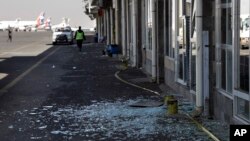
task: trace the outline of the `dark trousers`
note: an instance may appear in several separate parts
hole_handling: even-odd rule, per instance
[[[10,35],[9,34],[8,38],[7,42],[8,41],[12,42],[12,36]]]
[[[82,48],[82,46],[83,40],[77,40],[77,45],[79,49],[80,52]]]

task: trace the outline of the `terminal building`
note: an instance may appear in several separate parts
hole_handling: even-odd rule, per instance
[[[132,67],[142,68],[144,72],[150,76],[153,82],[166,85],[172,88],[178,93],[183,95],[193,102],[197,113],[212,117],[231,124],[250,124],[250,118],[249,69],[249,63],[250,7],[250,0],[90,0],[86,7],[86,12],[92,19],[96,19],[96,22],[99,41],[105,39],[107,45],[114,44],[118,45],[122,51],[122,55],[128,59]]]

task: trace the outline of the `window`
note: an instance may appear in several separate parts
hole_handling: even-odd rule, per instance
[[[177,33],[178,29],[177,25],[178,17],[178,0],[170,0],[169,3],[169,11],[168,11],[169,13],[165,15],[170,15],[169,18],[169,48],[168,46],[169,50],[169,54],[166,54],[175,59],[176,59],[177,55],[176,50],[177,52]]]
[[[184,36],[183,36],[185,31],[184,30],[184,20],[180,14],[179,13],[178,28],[178,36],[177,40],[178,44],[178,78],[184,81],[185,81],[185,75],[184,71],[185,67],[185,63],[184,63],[186,56],[186,45],[184,40]]]
[[[240,44],[238,48],[239,50],[239,63],[238,61],[239,67],[239,75],[238,73],[239,79],[239,89],[244,92],[249,93],[249,44],[250,26],[249,19],[250,15],[249,6],[249,0],[241,0],[240,3],[240,11],[239,9],[240,15],[240,29],[238,34],[240,35]]]
[[[216,20],[217,20],[216,25],[216,33],[218,34],[218,38],[216,38],[217,58],[217,62],[219,63],[217,69],[217,81],[219,89],[220,89],[231,95],[233,90],[232,83],[233,85],[232,79],[232,75],[233,67],[232,62],[233,64],[232,53],[232,8],[231,1],[229,0],[217,0],[218,5],[216,11],[217,9]]]
[[[245,119],[249,119],[248,120],[250,119],[249,116],[249,101],[239,98],[237,98],[237,115]]]
[[[191,77],[190,80],[191,78],[190,83],[190,87],[192,91],[196,91],[196,47],[195,43],[192,43],[191,47],[192,47],[191,62]]]
[[[173,25],[172,27],[173,14],[172,16],[173,12],[172,1],[164,1],[165,5],[164,10],[165,8],[165,17],[166,21],[165,22],[167,26],[165,27],[167,28],[165,32],[166,32],[165,35],[166,33],[165,37],[166,39],[165,38],[166,42],[166,55],[172,58],[174,58],[174,49],[172,45],[172,34],[173,30],[172,32]]]
[[[249,50],[250,25],[249,21],[250,17],[250,1],[248,0],[238,0],[235,2],[237,2],[239,6],[237,10],[237,15],[236,19],[237,19],[239,25],[237,29],[236,30],[236,37],[238,37],[235,42],[236,42],[234,51],[237,53],[236,58],[236,65],[235,63],[236,69],[236,82],[237,82],[235,87],[236,89],[235,95],[236,101],[235,99],[236,111],[236,116],[249,121],[250,119],[250,109],[249,98],[250,100],[249,89],[249,59],[250,55]]]
[[[232,0],[221,0],[221,3],[231,3]]]
[[[186,1],[187,0],[178,0],[178,9],[175,11],[178,11],[177,16],[177,39],[177,65],[177,80],[185,85],[188,80],[189,76],[189,71],[190,53],[190,35],[189,31],[190,25],[190,16],[191,10],[190,12],[191,3]]]
[[[147,20],[146,25],[146,38],[147,44],[146,42],[147,49],[151,50],[152,48],[152,5],[151,7],[152,3],[152,0],[147,0],[146,9],[147,13],[146,22]]]
[[[191,18],[190,25],[191,23],[190,29],[191,35],[190,33],[191,39],[191,47],[190,49],[191,51],[190,60],[191,58],[190,63],[190,88],[192,91],[196,91],[196,54],[197,56],[196,49],[196,39],[195,22],[195,15],[191,14],[190,16],[191,17],[190,20]],[[191,10],[194,10],[195,8],[194,2],[193,1],[190,5],[190,10],[191,12],[192,13],[194,12],[192,11]]]

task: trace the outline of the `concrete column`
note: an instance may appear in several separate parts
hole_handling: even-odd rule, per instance
[[[103,29],[104,31],[103,27],[104,29],[103,24],[104,21],[103,20],[104,17],[102,15],[101,20],[101,29],[100,33],[101,31],[100,36],[103,37]]]
[[[98,41],[99,43],[99,39],[101,38],[101,23],[102,25],[101,17],[98,17],[99,21],[99,26],[98,37]]]
[[[121,33],[122,39],[122,52],[123,56],[126,56],[127,54],[126,49],[127,51],[127,44],[126,40],[127,42],[126,38],[127,40],[126,35],[127,37],[126,33],[127,35],[126,28],[126,0],[122,0],[121,3],[122,1],[122,9],[121,7],[122,13],[122,35]]]
[[[106,13],[107,17],[106,15],[107,21],[106,19],[107,23],[106,21],[107,32],[107,44],[108,46],[111,42],[110,41],[110,15],[109,14],[110,10],[108,8]]]
[[[98,42],[101,36],[101,18],[102,17],[98,16],[98,21],[99,19],[98,24],[99,22],[98,28],[99,26],[98,35]]]
[[[96,22],[97,28],[96,26],[96,31],[98,34],[98,41],[100,38],[100,21],[101,23],[100,18],[101,17],[97,16],[96,20],[97,24]]]
[[[119,6],[120,0],[116,0],[115,3],[115,44],[117,44],[118,46],[119,42],[119,37],[120,31],[119,33],[120,29],[120,25],[119,27],[120,19],[119,14],[120,8],[119,10],[120,7]]]
[[[95,32],[98,32],[98,20],[99,19],[95,18],[95,28],[96,28]]]
[[[135,67],[136,67],[137,63],[137,13],[138,15],[137,10],[137,3],[138,5],[137,1],[138,2],[137,0],[133,0],[132,3],[132,22],[133,30],[132,32],[133,38],[132,42],[133,46],[132,50],[133,50],[132,58],[133,62],[132,66]]]
[[[156,0],[152,0],[152,12],[151,10],[152,14],[152,81],[155,82],[156,80],[156,51],[157,39],[156,35],[157,31],[156,26],[157,22],[156,19],[157,21],[156,16]]]
[[[110,11],[110,30],[111,34],[110,32],[111,37],[110,35],[111,39],[111,44],[114,44],[115,42],[114,28],[114,20],[113,13],[113,9],[111,6]]]
[[[103,36],[107,37],[107,29],[106,24],[107,26],[106,22],[107,24],[107,17],[106,19],[107,15],[106,10],[104,10],[103,24],[103,29],[104,33],[103,31]]]
[[[102,24],[102,36],[104,39],[105,35],[105,14],[103,9],[103,11]]]
[[[156,52],[157,52],[156,58],[157,62],[156,68],[157,68],[157,82],[159,85],[161,78],[164,78],[164,63],[165,47],[164,40],[165,42],[166,38],[164,38],[164,18],[165,20],[164,11],[164,1],[166,0],[157,0],[156,6],[157,8],[156,12],[157,14],[157,46]]]
[[[202,44],[203,38],[203,31],[202,33],[203,28],[202,23],[203,25],[203,14],[202,12],[203,0],[196,0],[196,34],[197,36],[196,47],[197,45],[196,50],[197,54],[196,59],[196,109],[198,112],[202,112],[203,110],[204,103],[203,102],[203,67],[202,68],[203,64],[203,42]]]
[[[129,21],[130,23],[129,17],[130,19],[129,14],[129,0],[125,0],[126,2],[126,24],[127,34],[126,32],[127,36],[127,41],[126,39],[127,43],[127,52],[126,55],[127,53],[127,58],[130,58],[130,25]]]
[[[143,11],[143,6],[145,6],[141,4],[143,4],[142,2],[144,1],[139,1],[137,0],[137,8],[136,6],[137,12],[137,50],[136,55],[137,53],[136,58],[137,62],[136,66],[137,65],[136,67],[141,68],[142,66],[142,50],[143,52],[142,47],[143,44],[142,39],[142,23],[145,23],[143,19],[143,14],[141,13],[145,13],[141,11]]]

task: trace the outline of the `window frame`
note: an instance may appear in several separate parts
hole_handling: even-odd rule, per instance
[[[224,50],[226,54],[225,60],[226,59],[227,59],[228,52],[231,52],[232,54],[232,78],[234,74],[233,73],[233,42],[232,45],[228,44],[225,44],[221,43],[221,33],[222,31],[220,30],[221,24],[221,10],[227,8],[231,8],[232,18],[231,24],[232,26],[232,37],[233,35],[233,13],[233,6],[232,2],[230,3],[221,3],[220,4],[221,0],[216,0],[216,4],[215,29],[216,47],[216,87],[218,90],[218,91],[222,92],[223,95],[230,96],[230,98],[233,94],[233,89],[231,93],[229,92],[228,91],[228,84],[227,79],[226,82],[226,86],[225,91],[222,87],[222,77],[221,79],[222,73],[222,59],[221,54],[222,56],[222,50]],[[228,65],[227,67],[228,63],[226,60],[225,64],[226,72],[226,79],[228,78],[228,70],[227,72]],[[232,90],[233,88],[233,83],[232,85]],[[234,82],[232,81],[231,81],[232,83]]]
[[[233,46],[235,46],[233,49],[233,101],[234,99],[233,103],[234,105],[233,114],[235,118],[240,120],[243,122],[250,122],[250,90],[248,93],[243,91],[239,89],[240,85],[240,74],[239,76],[240,70],[240,59],[239,55],[240,51],[240,40],[239,42],[240,35],[239,37],[240,29],[240,23],[237,21],[240,21],[240,0],[234,0],[232,1],[233,7],[233,22],[234,20],[233,27]],[[249,105],[249,115],[248,119],[240,115],[238,115],[238,98],[240,98],[246,101],[248,101]],[[250,68],[250,60],[249,62],[249,70]],[[250,84],[250,80],[248,80],[249,82],[249,86]],[[248,50],[250,53],[250,48]],[[250,58],[250,54],[249,52],[249,56]],[[249,14],[250,16],[250,11]],[[249,34],[250,36],[250,31]],[[250,75],[250,70],[249,73]],[[249,6],[250,8],[250,5]]]
[[[183,6],[185,6],[184,2],[189,2],[185,0],[172,0],[173,11],[172,16],[173,16],[172,23],[172,32],[174,28],[174,32],[172,35],[173,41],[172,43],[173,49],[175,52],[175,75],[175,81],[179,83],[180,84],[187,86],[189,79],[188,77],[190,77],[186,69],[188,69],[190,68],[190,64],[184,64],[187,63],[185,60],[185,59],[189,59],[189,63],[190,63],[190,58],[191,57],[187,56],[186,47],[184,47],[186,38],[186,32],[183,30],[188,30],[190,29],[186,29],[186,15],[183,14],[184,11]],[[179,45],[181,41],[183,45],[182,49],[184,50],[182,54],[182,58],[180,58],[180,47]],[[179,36],[180,29],[179,24],[180,20],[182,20],[182,37]],[[180,78],[179,72],[180,66],[181,64],[182,66],[182,78]],[[180,59],[182,59],[182,63],[180,63]],[[189,40],[190,39],[190,35],[188,35]]]
[[[146,30],[145,34],[146,32],[145,38],[146,36],[146,50],[152,51],[152,10],[151,12],[152,5],[151,7],[152,2],[151,1],[153,0],[146,0],[145,3],[145,22],[146,20],[145,24]],[[151,42],[150,42],[149,38],[150,40],[149,31],[149,24],[151,24]],[[151,23],[149,23],[149,20],[151,20]]]

